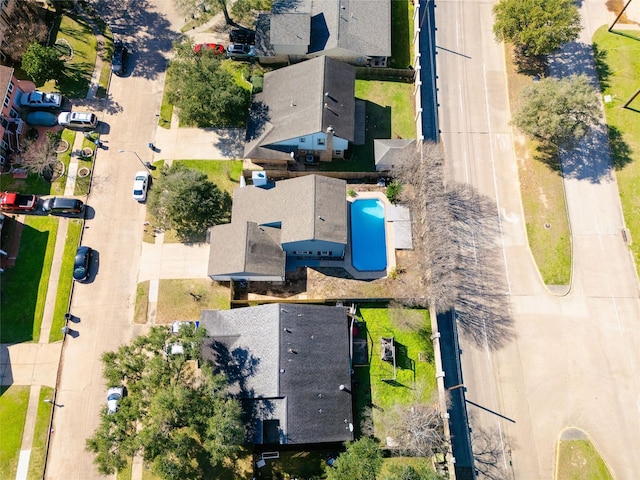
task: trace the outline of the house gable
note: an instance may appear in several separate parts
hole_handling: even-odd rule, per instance
[[[276,443],[299,445],[314,443],[341,442],[352,440],[353,415],[350,391],[351,370],[349,355],[349,326],[345,308],[312,305],[273,304],[223,311],[202,311],[201,324],[209,335],[203,346],[203,357],[213,362],[219,372],[228,372],[229,365],[233,365],[232,379],[237,379],[230,390],[243,402],[253,420],[248,439],[253,443]]]
[[[254,96],[247,129],[247,135],[244,158],[260,159],[265,157],[264,149],[273,150],[276,158],[286,160],[288,154],[299,149],[323,151],[327,149],[327,135],[330,131],[338,150],[345,150],[355,137],[355,67],[324,56],[316,58],[267,73],[264,78],[264,87],[262,92]]]
[[[265,189],[253,186],[238,188],[234,191],[231,223],[212,227],[208,275],[215,280],[248,279],[262,281],[284,281],[286,256],[306,258],[344,258],[347,240],[347,215],[346,184],[344,180],[314,175],[309,175],[277,182],[275,188]]]

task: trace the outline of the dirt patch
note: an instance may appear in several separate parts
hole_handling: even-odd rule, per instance
[[[284,285],[276,285],[260,282],[249,282],[245,299],[251,302],[257,302],[276,299],[291,300],[314,300],[318,301],[348,299],[424,299],[424,291],[420,283],[420,274],[417,264],[415,251],[396,251],[397,268],[386,277],[369,281],[358,280],[353,278],[344,270],[340,268],[325,268],[321,269],[305,268],[300,268],[294,272],[288,273]]]

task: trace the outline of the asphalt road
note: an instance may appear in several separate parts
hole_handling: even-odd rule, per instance
[[[93,215],[86,223],[82,244],[92,246],[99,254],[99,266],[92,274],[91,283],[75,285],[71,312],[81,321],[73,326],[80,336],[67,339],[62,361],[57,402],[65,406],[56,409],[46,474],[49,479],[82,479],[101,478],[93,461],[93,455],[85,451],[85,442],[93,433],[99,422],[99,411],[105,403],[107,386],[102,377],[101,354],[128,342],[137,332],[132,324],[145,214],[145,206],[134,201],[131,196],[134,173],[143,168],[134,153],[118,153],[120,149],[136,152],[144,162],[152,160],[152,153],[146,145],[154,139],[161,99],[167,55],[177,28],[171,28],[164,13],[170,13],[171,2],[157,1],[159,9],[150,4],[142,12],[133,8],[123,9],[120,2],[100,2],[104,17],[118,35],[132,45],[134,51],[127,77],[112,76],[108,100],[94,107],[99,110],[100,128],[106,150],[100,150],[95,161],[92,189],[88,201]]]
[[[509,117],[503,50],[492,38],[492,2],[463,2],[440,0],[436,8],[440,117],[443,143],[447,156],[450,179],[472,185],[478,192],[492,201],[493,215],[488,220],[492,227],[474,231],[474,241],[495,233],[489,247],[476,249],[492,261],[481,264],[479,296],[507,299],[496,315],[510,323],[506,328],[495,330],[490,314],[475,325],[461,330],[462,363],[471,424],[478,469],[485,478],[541,479],[554,477],[555,447],[563,428],[577,427],[585,431],[594,442],[617,479],[632,479],[640,469],[640,416],[638,358],[640,352],[638,281],[630,256],[621,234],[623,224],[616,182],[608,167],[607,145],[597,141],[572,158],[565,158],[565,186],[573,244],[573,282],[569,294],[561,298],[548,292],[541,281],[527,245]],[[594,26],[605,15],[602,2],[581,2],[586,24]]]

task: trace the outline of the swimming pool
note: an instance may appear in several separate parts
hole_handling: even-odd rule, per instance
[[[377,199],[359,199],[351,203],[351,242],[352,264],[358,271],[378,271],[386,269],[387,264],[384,207],[383,203]]]

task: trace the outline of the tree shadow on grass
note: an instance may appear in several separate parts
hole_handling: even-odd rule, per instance
[[[518,73],[521,74],[533,77],[545,77],[547,69],[547,57],[543,55],[525,55],[523,49],[516,47],[513,54],[514,62],[517,68]]]
[[[632,154],[633,152],[631,148],[625,141],[623,137],[623,133],[617,128],[613,126],[608,126],[609,143],[611,154],[612,165],[615,170],[620,170],[622,169],[633,161]]]
[[[596,70],[598,75],[601,90],[605,90],[610,86],[609,79],[612,73],[609,65],[607,61],[607,51],[599,48],[597,44],[593,44],[592,48],[595,65]]]
[[[76,64],[73,66],[66,65],[57,81],[57,86],[66,96],[71,97],[84,98],[89,88],[90,80],[91,79],[89,66],[84,64]]]

